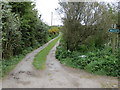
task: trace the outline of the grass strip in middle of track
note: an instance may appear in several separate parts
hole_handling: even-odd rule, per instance
[[[50,51],[54,46],[60,38],[61,36],[62,35],[59,36],[48,44],[48,46],[47,46],[38,53],[35,57],[33,62],[33,66],[37,69],[44,69],[45,67],[46,62],[46,58]]]

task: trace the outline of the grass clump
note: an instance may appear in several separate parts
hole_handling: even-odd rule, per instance
[[[34,59],[33,64],[36,69],[44,69],[45,67],[46,58],[49,52],[54,46],[60,38],[61,36],[62,35],[59,36],[54,40],[49,43],[47,47],[46,47],[37,54]]]

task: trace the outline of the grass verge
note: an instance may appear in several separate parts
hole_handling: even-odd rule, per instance
[[[0,60],[0,79],[6,77],[9,73],[9,71],[10,73],[12,69],[13,70],[16,66],[26,55],[27,54],[29,53],[40,46],[42,45],[39,45],[35,47],[28,47],[27,49],[23,50],[22,54],[14,56],[8,59],[3,60],[5,59]]]
[[[33,62],[33,66],[37,69],[44,69],[45,67],[46,58],[49,52],[54,46],[60,38],[61,36],[62,35],[59,36],[54,40],[49,43],[47,47],[46,47],[38,53],[35,57]]]
[[[34,50],[43,45],[44,44],[40,44],[38,45],[37,43],[37,46],[31,47],[29,47],[24,50],[23,50],[22,54],[17,55],[12,57],[8,59],[0,59],[0,79],[4,78],[5,77],[10,73],[8,72],[11,72],[16,66],[26,55],[27,54]],[[50,40],[53,38],[48,39]]]
[[[28,48],[24,50],[22,54],[14,56],[8,59],[4,59],[0,61],[0,65],[1,63],[0,68],[1,70],[0,75],[0,79],[5,77],[5,76],[9,74],[10,71],[14,69],[19,62],[25,57],[27,53],[29,53],[35,49],[36,48],[29,47]]]

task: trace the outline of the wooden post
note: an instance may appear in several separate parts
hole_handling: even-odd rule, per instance
[[[116,33],[112,33],[112,53],[115,54],[115,50],[116,40]],[[115,29],[116,29],[116,24],[112,24],[112,28]]]
[[[114,54],[115,53],[115,49],[116,39],[116,34],[114,33],[112,33],[112,53]]]

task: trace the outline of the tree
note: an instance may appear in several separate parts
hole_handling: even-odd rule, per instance
[[[5,3],[2,3],[2,35],[3,33],[2,38],[2,43],[3,53],[3,57],[10,58],[8,57],[13,56],[14,52],[12,51],[16,50],[17,51],[16,49],[19,49],[20,44],[21,40],[21,32],[19,31],[20,25],[19,19],[17,15],[18,14],[12,13],[11,14],[11,9],[9,5]]]
[[[10,58],[12,56],[21,54],[23,51],[25,49],[29,47],[35,47],[46,42],[47,42],[47,32],[48,26],[42,22],[40,16],[38,16],[38,13],[36,9],[35,8],[35,4],[32,2],[8,2],[6,3],[2,3],[2,29],[3,35],[2,40],[2,44],[3,52],[2,50],[3,56],[3,58]]]
[[[62,17],[63,22],[64,26],[63,34],[67,49],[72,50],[70,51],[76,50],[82,45],[84,44],[87,48],[96,47],[102,47],[105,43],[109,42],[110,38],[110,34],[109,34],[108,30],[111,26],[111,24],[116,20],[112,17],[117,14],[114,13],[116,12],[112,12],[111,14],[111,7],[113,10],[113,7],[111,6],[109,6],[109,9],[107,4],[102,2],[98,3],[99,2],[67,2],[60,2],[60,7],[58,12],[63,14],[64,12],[64,17]]]

